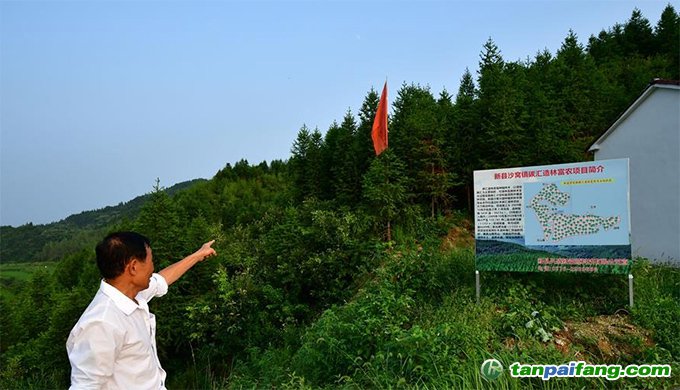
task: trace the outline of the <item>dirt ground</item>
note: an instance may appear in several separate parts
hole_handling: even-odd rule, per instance
[[[648,331],[639,328],[631,324],[628,317],[624,315],[614,314],[616,315],[606,315],[589,318],[582,322],[566,321],[563,329],[553,335],[555,346],[566,355],[572,353],[577,356],[581,355],[584,359],[593,356],[607,363],[615,362],[622,358],[631,358],[654,344]]]

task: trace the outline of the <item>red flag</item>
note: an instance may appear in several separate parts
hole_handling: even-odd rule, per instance
[[[387,83],[385,82],[384,86],[378,106],[371,133],[372,138],[376,155],[378,155],[386,149],[388,145],[388,117],[387,94]]]

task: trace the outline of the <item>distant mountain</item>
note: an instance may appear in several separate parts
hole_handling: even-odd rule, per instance
[[[69,253],[85,248],[91,248],[111,226],[127,221],[131,221],[135,219],[149,195],[147,194],[136,197],[128,202],[122,202],[115,206],[109,206],[99,209],[74,214],[60,221],[47,224],[40,224],[36,225],[29,223],[18,227],[6,226],[0,226],[0,262],[28,262],[54,260],[64,254]],[[180,191],[188,188],[199,182],[205,181],[205,179],[195,179],[174,185],[164,190],[171,196]]]

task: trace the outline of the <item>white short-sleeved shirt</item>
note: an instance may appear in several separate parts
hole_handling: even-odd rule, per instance
[[[161,275],[154,273],[150,280],[149,288],[140,292],[136,297],[137,304],[114,287],[102,280],[98,292],[69,334],[66,346],[72,369],[71,374],[71,389],[165,389],[166,374],[160,364],[157,354],[155,337],[156,331],[155,316],[149,311],[148,302],[154,297],[164,295],[168,289],[167,283]]]

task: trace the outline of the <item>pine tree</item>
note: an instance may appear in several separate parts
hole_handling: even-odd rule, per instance
[[[386,227],[386,238],[388,242],[392,239],[391,231],[392,227],[392,222],[398,217],[399,213],[405,206],[408,200],[408,194],[407,189],[409,185],[407,176],[405,174],[405,166],[394,153],[389,148],[372,161],[370,168],[364,176],[363,183],[364,188],[363,192],[369,207],[369,212],[373,213]]]
[[[638,56],[641,57],[647,57],[656,53],[653,32],[649,20],[644,17],[639,9],[635,8],[632,13],[631,17],[624,26],[623,33],[624,54],[628,57]]]
[[[337,166],[340,158],[340,139],[342,136],[340,127],[336,121],[333,121],[326,133],[321,148],[321,161],[320,174],[316,179],[319,183],[321,195],[320,199],[330,200],[336,198],[335,185],[338,179],[337,176],[339,170]]]
[[[371,136],[371,132],[376,113],[379,100],[379,94],[372,88],[367,94],[358,113],[359,121],[354,137],[352,147],[352,160],[358,179],[355,183],[353,190],[359,201],[362,199],[363,183],[362,178],[369,168],[371,163],[375,157],[375,153]]]
[[[309,158],[308,156],[311,145],[311,133],[305,124],[299,131],[291,149],[290,170],[294,186],[294,197],[296,201],[300,202],[304,199],[305,195],[310,193],[310,188],[306,187],[308,182],[306,175]]]
[[[152,191],[149,195],[149,199],[145,202],[135,223],[135,230],[146,236],[150,239],[154,254],[154,258],[158,267],[162,268],[174,262],[181,253],[184,247],[184,242],[178,211],[176,205],[160,185],[160,180],[157,179]]]
[[[503,166],[520,166],[524,158],[519,151],[525,146],[526,137],[520,125],[520,121],[523,114],[523,93],[524,75],[518,65],[505,63],[498,48],[490,38],[484,45],[479,66],[479,75],[478,79],[479,93],[478,107],[481,120],[480,125],[480,143],[477,152],[480,156],[481,168],[497,168]]]
[[[545,50],[536,54],[534,61],[528,68],[528,78],[532,81],[527,87],[527,110],[529,114],[526,119],[524,126],[527,130],[528,137],[531,141],[527,156],[526,165],[543,165],[568,162],[580,159],[580,155],[572,151],[572,128],[563,121],[563,106],[559,104],[556,80],[560,77],[554,60],[549,51]]]
[[[291,165],[291,173],[294,184],[294,198],[299,202],[308,198],[321,198],[323,193],[321,183],[323,162],[321,149],[323,144],[322,136],[318,128],[311,132],[304,124],[299,132],[291,150],[292,155],[290,163]],[[327,180],[329,176],[325,175],[322,180]]]
[[[591,56],[587,55],[574,32],[570,31],[557,53],[554,65],[553,82],[556,93],[555,101],[560,105],[560,122],[567,127],[560,132],[560,137],[568,137],[573,151],[567,154],[578,160],[585,159],[585,147],[592,141],[592,137],[602,131],[607,125],[604,113],[606,109],[602,104],[608,90],[610,99],[616,97],[616,92],[598,70]]]
[[[668,4],[662,13],[655,29],[654,36],[655,45],[659,53],[668,58],[668,71],[671,78],[676,80],[680,79],[680,14],[677,13],[671,4]]]
[[[451,143],[457,143],[458,147],[449,149],[450,165],[459,176],[465,187],[465,197],[467,201],[467,207],[470,212],[473,208],[472,202],[473,174],[474,169],[481,169],[481,165],[479,161],[481,140],[480,133],[480,119],[477,106],[476,91],[473,78],[467,67],[461,79],[454,106],[455,110],[454,123],[455,127]]]
[[[336,199],[340,205],[350,206],[356,204],[360,201],[360,192],[355,191],[361,184],[361,176],[354,160],[353,149],[353,145],[357,135],[358,130],[356,121],[352,112],[348,109],[339,128],[339,132],[334,159],[335,161],[334,169],[335,175],[335,181],[333,184]]]
[[[417,197],[416,201],[421,204],[430,204],[431,200],[424,173],[431,171],[428,163],[427,146],[436,141],[438,146],[442,144],[439,124],[437,103],[428,88],[415,85],[403,85],[397,94],[394,104],[394,114],[391,122],[389,144],[398,159],[404,162],[406,166],[406,174],[413,179],[409,192]]]
[[[418,177],[421,189],[430,199],[431,218],[435,218],[436,212],[449,207],[452,197],[449,191],[456,184],[455,181],[456,176],[448,170],[445,163],[446,159],[441,140],[436,138],[422,140],[420,145],[423,167],[424,169],[419,172]]]
[[[313,132],[311,133],[310,142],[308,153],[308,163],[306,171],[306,185],[309,189],[309,194],[305,197],[310,198],[314,198],[321,199],[323,192],[321,185],[322,171],[321,172],[322,162],[322,155],[323,137],[318,128],[315,128]],[[323,179],[327,181],[327,176]]]
[[[453,207],[457,197],[454,192],[456,186],[460,186],[460,166],[455,164],[459,159],[461,150],[464,146],[456,138],[456,109],[452,100],[452,97],[445,88],[441,93],[437,101],[439,122],[439,142],[441,142],[441,151],[443,160],[441,165],[444,169],[441,172],[447,176],[447,189],[441,200],[443,211]]]

